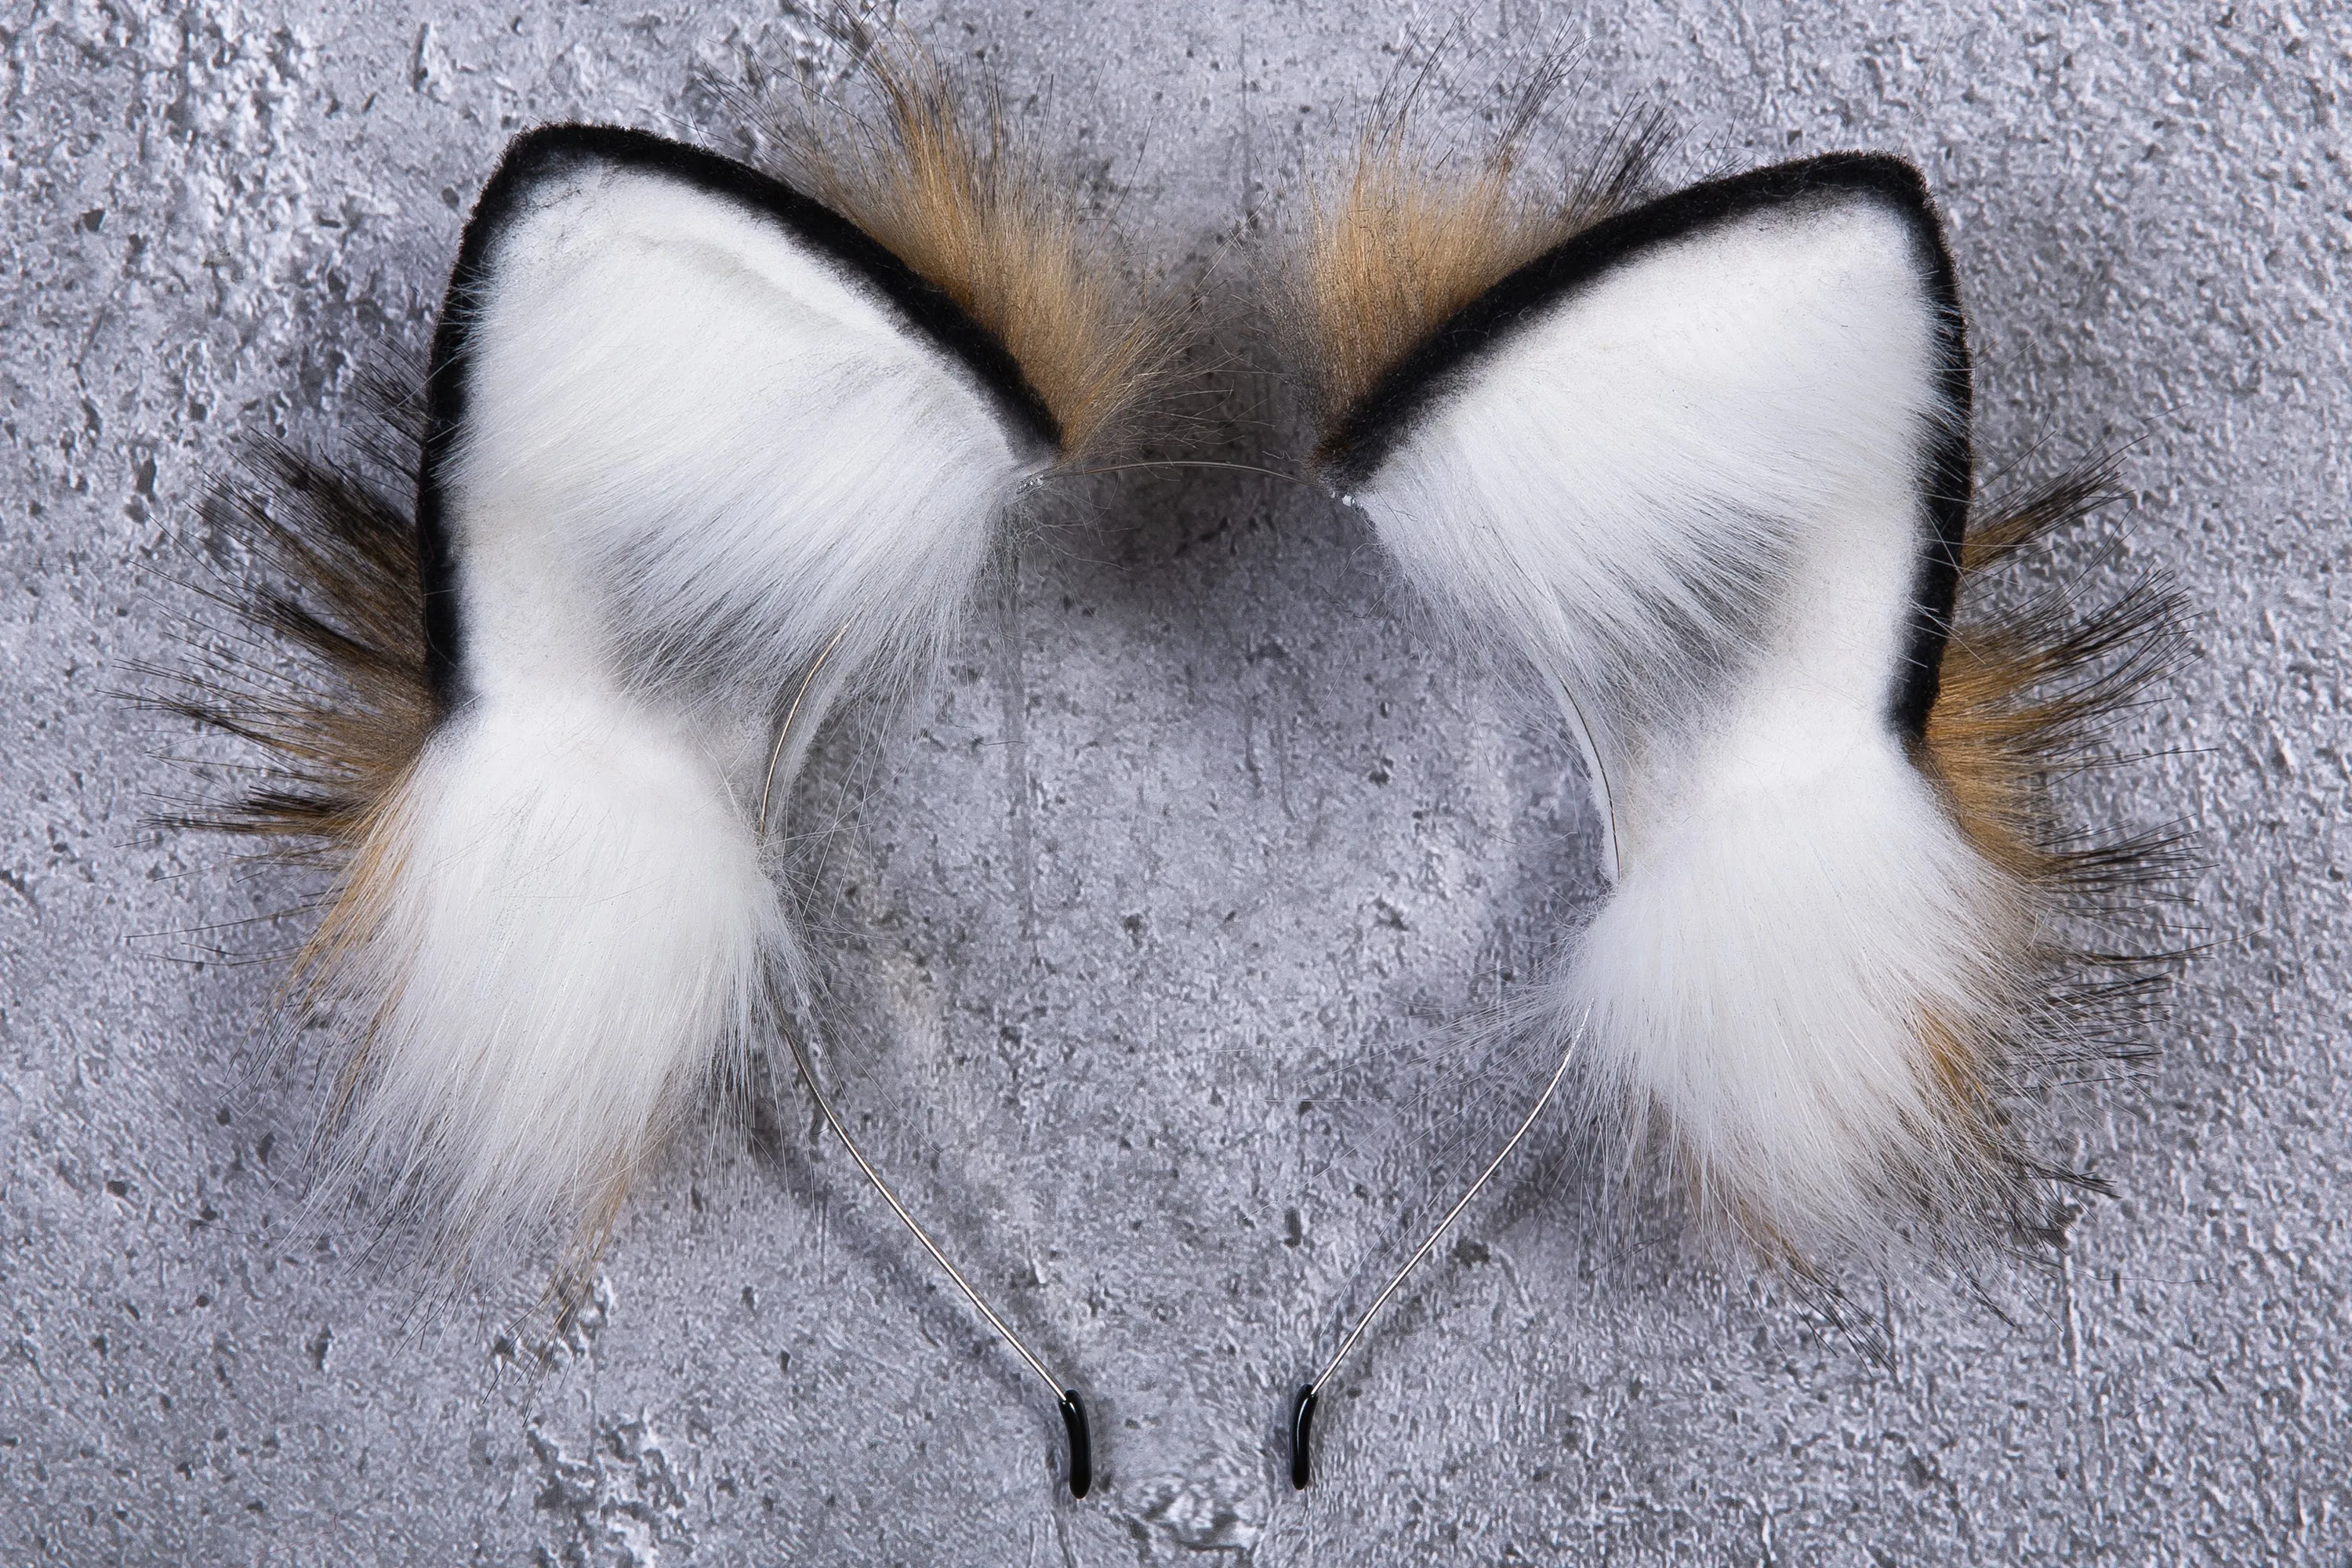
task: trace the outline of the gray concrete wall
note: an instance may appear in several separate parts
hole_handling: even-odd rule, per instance
[[[1167,1563],[1221,1550],[1250,1563],[2340,1563],[2347,1560],[2344,798],[2348,44],[2341,18],[2255,4],[2026,6],[1500,4],[1466,9],[1433,124],[1465,130],[1545,46],[1587,40],[1586,66],[1540,145],[1564,150],[1629,106],[1668,105],[1689,135],[1686,167],[1869,146],[1917,158],[1947,205],[1980,350],[1985,458],[2033,471],[2124,441],[2133,497],[2064,557],[2173,568],[2196,604],[2195,659],[2133,734],[2161,759],[2067,786],[2089,819],[2194,823],[2212,858],[2190,914],[2207,939],[2144,1076],[2053,1093],[2034,1113],[2041,1145],[2107,1178],[2062,1258],[1958,1283],[1916,1272],[1856,1289],[1892,1325],[1894,1364],[1874,1364],[1806,1304],[1682,1239],[1670,1205],[1596,1175],[1561,1121],[1406,1295],[1325,1415],[1318,1488],[1295,1497],[1278,1470],[1281,1405],[1548,1063],[1445,1043],[1542,954],[1546,932],[1594,886],[1589,815],[1567,753],[1415,619],[1353,521],[1303,490],[1219,473],[1108,479],[1024,538],[935,694],[889,729],[837,728],[803,810],[816,825],[857,804],[810,865],[843,1019],[827,1068],[908,1196],[1096,1400],[1102,1483],[1083,1504],[1061,1495],[1053,1411],[917,1258],[787,1086],[766,1156],[719,1129],[689,1137],[625,1214],[590,1311],[558,1341],[502,1343],[514,1278],[419,1321],[413,1281],[366,1261],[360,1224],[293,1225],[321,1083],[315,1041],[270,1049],[268,993],[310,885],[142,826],[194,742],[118,700],[205,610],[178,537],[240,430],[331,436],[379,344],[423,342],[467,204],[513,129],[572,115],[708,132],[692,63],[812,35],[753,5],[126,5],[0,3],[0,1558],[11,1563]],[[982,3],[907,17],[944,55],[983,58],[1154,265],[1244,293],[1406,48],[1445,32],[1445,6]],[[1234,332],[1225,395],[1198,407],[1212,447],[1297,460],[1283,365]]]

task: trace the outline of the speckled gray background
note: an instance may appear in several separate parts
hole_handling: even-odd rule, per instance
[[[456,8],[0,2],[0,396],[5,836],[0,842],[0,1559],[9,1563],[741,1563],[988,1564],[1249,1562],[2164,1563],[2347,1561],[2346,984],[2342,577],[2347,566],[2347,40],[2341,18],[2258,5],[2002,5],[1965,20],[1924,4],[1466,7],[1433,123],[1467,129],[1542,47],[1586,41],[1585,68],[1540,145],[1563,149],[1631,105],[1671,107],[1696,167],[1857,145],[1917,158],[1947,204],[1981,355],[1986,460],[2038,469],[2126,440],[2133,499],[2071,552],[2177,569],[2198,608],[2195,664],[2134,733],[2160,760],[2072,786],[2089,816],[2198,824],[2213,859],[2190,916],[2210,940],[2144,1078],[2053,1095],[2042,1142],[2111,1180],[2062,1258],[1962,1286],[1919,1275],[1866,1287],[1895,1352],[1877,1365],[1809,1309],[1680,1240],[1671,1209],[1594,1176],[1563,1120],[1403,1300],[1326,1415],[1318,1489],[1289,1492],[1275,1439],[1284,1400],[1545,1063],[1447,1048],[1445,1026],[1507,992],[1592,879],[1588,814],[1567,756],[1401,605],[1350,519],[1272,480],[1200,473],[1096,480],[999,574],[940,690],[887,731],[836,730],[803,815],[844,819],[812,866],[844,1027],[826,1065],[886,1167],[1096,1405],[1102,1480],[1083,1504],[1063,1495],[1052,1409],[938,1285],[791,1095],[761,1138],[692,1137],[628,1209],[590,1311],[558,1342],[501,1344],[509,1279],[422,1323],[352,1236],[291,1226],[320,1086],[315,1050],[268,1051],[269,964],[308,887],[142,827],[190,742],[119,700],[199,605],[177,539],[239,430],[330,436],[377,344],[421,342],[470,197],[511,130],[558,116],[706,128],[693,66],[814,36],[788,11],[640,1]],[[1055,151],[1160,268],[1240,297],[1405,48],[1454,25],[1444,6],[995,3],[905,16],[944,55],[991,60]],[[1213,448],[1296,458],[1275,357],[1233,332],[1225,395],[1193,408]]]

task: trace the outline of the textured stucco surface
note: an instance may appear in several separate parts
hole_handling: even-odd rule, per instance
[[[1594,1174],[1564,1120],[1412,1289],[1324,1417],[1318,1489],[1295,1497],[1279,1472],[1280,1407],[1407,1239],[1548,1064],[1445,1047],[1444,1026],[1507,991],[1595,875],[1574,765],[1475,667],[1428,637],[1349,517],[1305,490],[1208,471],[1105,479],[1029,535],[990,587],[940,689],[890,727],[839,726],[809,789],[808,824],[843,817],[809,866],[843,1020],[825,1063],[884,1166],[1096,1404],[1102,1481],[1083,1504],[1061,1492],[1054,1413],[919,1261],[787,1085],[763,1134],[690,1137],[626,1211],[592,1308],[560,1342],[502,1341],[510,1279],[424,1322],[350,1230],[293,1226],[321,1083],[313,1048],[269,1049],[268,958],[296,941],[306,883],[143,828],[189,739],[119,700],[203,606],[193,501],[244,429],[330,437],[380,344],[421,344],[470,197],[511,130],[556,116],[709,128],[693,64],[813,36],[789,12],[677,4],[32,5],[0,2],[0,1559],[11,1563],[1167,1563],[1221,1551],[1250,1562],[2343,1563],[2352,1552],[2347,1415],[2345,730],[2348,49],[2341,18],[2263,5],[1538,5],[1465,8],[1436,122],[1466,129],[1540,47],[1587,39],[1586,66],[1544,147],[1646,102],[1673,109],[1698,166],[1861,145],[1916,157],[1948,205],[1980,354],[1984,458],[2036,470],[2126,440],[2133,499],[2067,553],[2176,569],[2196,604],[2195,661],[2134,734],[2158,760],[2069,785],[2087,816],[2196,825],[2212,858],[2190,915],[2208,942],[2143,1076],[2053,1094],[2036,1116],[2043,1146],[2108,1178],[2060,1258],[1959,1286],[1919,1274],[1859,1287],[1892,1326],[1893,1365],[1873,1363],[1810,1309],[1680,1240],[1672,1209]],[[983,57],[1152,265],[1242,297],[1400,57],[1454,25],[1444,7],[976,4],[905,19],[950,58]],[[1294,462],[1286,378],[1272,350],[1230,329],[1223,395],[1194,405],[1210,448]]]

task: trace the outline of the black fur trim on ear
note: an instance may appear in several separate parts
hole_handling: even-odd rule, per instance
[[[1338,420],[1316,455],[1325,470],[1344,489],[1364,484],[1430,408],[1487,353],[1569,297],[1647,251],[1762,210],[1841,195],[1879,200],[1904,220],[1918,246],[1929,295],[1937,308],[1937,347],[1949,418],[1932,441],[1919,482],[1930,521],[1912,593],[1911,624],[1888,711],[1889,723],[1908,741],[1919,742],[1937,698],[1959,574],[1959,559],[1972,489],[1971,374],[1953,264],[1924,180],[1913,164],[1888,154],[1832,153],[1692,186],[1599,223],[1526,264],[1457,311],[1386,374]]]
[[[1051,452],[1061,446],[1060,424],[1003,342],[974,321],[942,289],[831,208],[748,166],[708,151],[638,131],[598,125],[560,124],[528,132],[512,143],[478,199],[464,232],[432,348],[416,510],[418,566],[422,581],[427,667],[436,698],[445,710],[461,699],[462,630],[442,475],[467,414],[467,351],[491,247],[537,187],[589,162],[660,174],[769,217],[879,295],[993,398],[1009,425]]]

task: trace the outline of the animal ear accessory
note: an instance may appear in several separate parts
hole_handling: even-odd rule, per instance
[[[1805,1278],[1831,1257],[1881,1251],[1900,1237],[1947,1253],[2053,1233],[2052,1172],[2029,1156],[2010,1117],[2011,1093],[2051,1063],[2108,1050],[2162,968],[2081,937],[2169,869],[2163,837],[2096,845],[2059,825],[2042,780],[2082,761],[2098,729],[2175,647],[2175,601],[2146,583],[2089,615],[2062,598],[2005,613],[1979,599],[1997,567],[2100,500],[2099,475],[2066,481],[1971,525],[1970,368],[1951,256],[1918,171],[1893,157],[1843,153],[1770,167],[1633,205],[1652,141],[1637,136],[1591,203],[1559,218],[1541,248],[1491,174],[1465,194],[1415,182],[1377,138],[1339,205],[1318,216],[1306,302],[1335,406],[1317,454],[1321,471],[1442,616],[1495,644],[1557,696],[1603,814],[1611,892],[1563,950],[1536,1010],[1562,1062],[1507,1155],[1581,1054],[1589,1109],[1631,1149],[1660,1146],[1700,1215]],[[1293,1405],[1293,1481],[1304,1487],[1315,1397],[1362,1332],[1362,1321]]]
[[[346,1052],[331,1121],[332,1172],[384,1180],[453,1258],[551,1230],[570,1237],[574,1270],[597,1252],[631,1184],[703,1093],[742,1085],[750,1043],[781,1027],[826,1119],[886,1200],[1061,1402],[1079,1496],[1091,1475],[1084,1414],[1074,1394],[989,1310],[866,1163],[818,1085],[786,1006],[806,959],[771,877],[767,831],[824,711],[854,685],[889,687],[917,676],[954,625],[1007,508],[1027,483],[1083,452],[1152,366],[1152,326],[1126,318],[1065,209],[960,126],[936,79],[885,71],[890,132],[847,163],[817,164],[824,202],[727,158],[634,131],[565,124],[515,142],[467,223],[432,353],[414,517],[291,457],[278,459],[281,496],[230,510],[294,585],[247,612],[315,660],[301,685],[201,685],[173,706],[274,752],[281,776],[205,822],[330,861],[333,896],[298,966],[305,1002],[341,1021]]]

